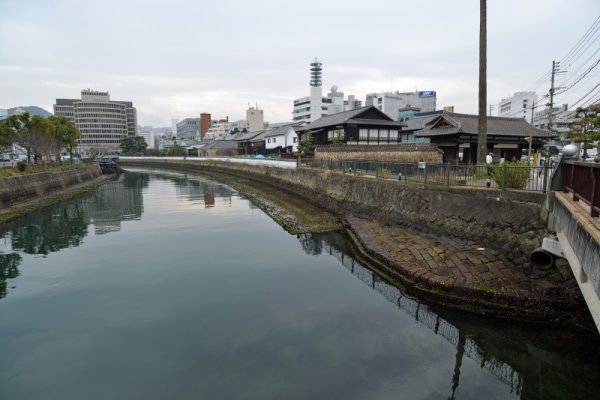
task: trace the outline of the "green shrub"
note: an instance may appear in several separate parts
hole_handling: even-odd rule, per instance
[[[28,164],[27,163],[23,161],[19,161],[17,164],[17,169],[21,172],[25,172],[27,170],[28,166]]]
[[[523,189],[530,176],[531,169],[526,161],[513,161],[504,164],[492,165],[488,166],[488,172],[490,176],[498,186],[502,186],[504,170],[504,165],[506,165],[505,187],[515,189]]]
[[[377,167],[377,176],[380,177],[389,177],[391,174],[391,170],[387,168],[383,167],[379,167],[378,169]]]

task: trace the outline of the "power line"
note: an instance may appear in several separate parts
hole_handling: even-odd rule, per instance
[[[591,26],[570,51],[560,61],[560,63],[567,64],[577,53],[585,44],[589,39],[600,27],[600,17],[599,15]]]
[[[599,87],[600,87],[600,83],[598,83],[598,84],[583,96],[575,102],[571,104],[572,105],[565,110],[558,113],[557,115],[561,114],[570,110],[578,104],[583,101],[595,90]],[[600,94],[600,90],[599,90],[591,96],[594,98],[598,95]]]
[[[558,63],[564,65],[574,60],[574,59],[580,51],[583,46],[585,46],[592,36],[600,29],[600,16],[595,19],[595,20],[585,33],[569,51]],[[552,70],[545,73],[532,84],[527,87],[534,91],[548,81],[551,76],[553,72]],[[585,49],[586,50],[597,38],[593,42],[588,45]]]
[[[580,76],[577,80],[570,84],[559,92],[555,93],[556,95],[564,93],[576,85],[596,67],[600,62],[600,58],[596,60],[596,61],[587,71]]]

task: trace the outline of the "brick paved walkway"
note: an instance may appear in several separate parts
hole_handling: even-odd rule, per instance
[[[348,215],[346,219],[351,229],[369,252],[384,260],[388,266],[404,275],[414,282],[423,283],[432,288],[441,288],[461,295],[472,296],[501,297],[528,302],[537,300],[570,301],[580,296],[576,282],[569,273],[557,271],[542,279],[530,279],[526,273],[530,269],[525,265],[516,265],[505,256],[491,249],[480,247],[476,244],[449,238],[437,237],[401,227],[384,225],[379,222]]]

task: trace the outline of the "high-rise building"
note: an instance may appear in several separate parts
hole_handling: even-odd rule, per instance
[[[246,111],[246,120],[248,123],[248,132],[255,132],[264,129],[264,121],[263,110],[259,109],[257,104],[256,108],[250,106]]]
[[[537,102],[538,98],[537,94],[531,90],[526,92],[517,92],[512,96],[508,98],[502,99],[498,105],[498,116],[513,118],[524,118],[527,122],[531,122],[533,119],[535,103]]]
[[[200,118],[186,118],[176,124],[176,138],[179,144],[184,143],[188,145],[195,144],[200,141],[201,134],[200,133]]]
[[[152,131],[148,130],[149,131],[145,131],[139,132],[139,136],[143,137],[147,145],[147,149],[152,149],[156,148],[154,135]]]
[[[58,116],[65,116],[76,126],[81,133],[81,137],[78,141],[78,151],[84,154],[116,151],[120,150],[120,141],[127,136],[137,136],[137,119],[136,110],[130,101],[112,101],[108,92],[97,91],[85,88],[81,93],[81,99],[56,99],[54,106],[54,114]]]
[[[413,109],[417,109],[421,112],[431,112],[436,110],[436,91],[397,92],[384,92],[367,94],[365,105],[368,106],[372,105],[385,113],[396,121],[399,121],[399,114],[400,110]]]

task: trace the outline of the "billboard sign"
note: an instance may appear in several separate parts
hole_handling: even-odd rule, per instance
[[[436,96],[436,92],[434,91],[419,91],[418,94],[419,98],[425,98],[434,97]]]

